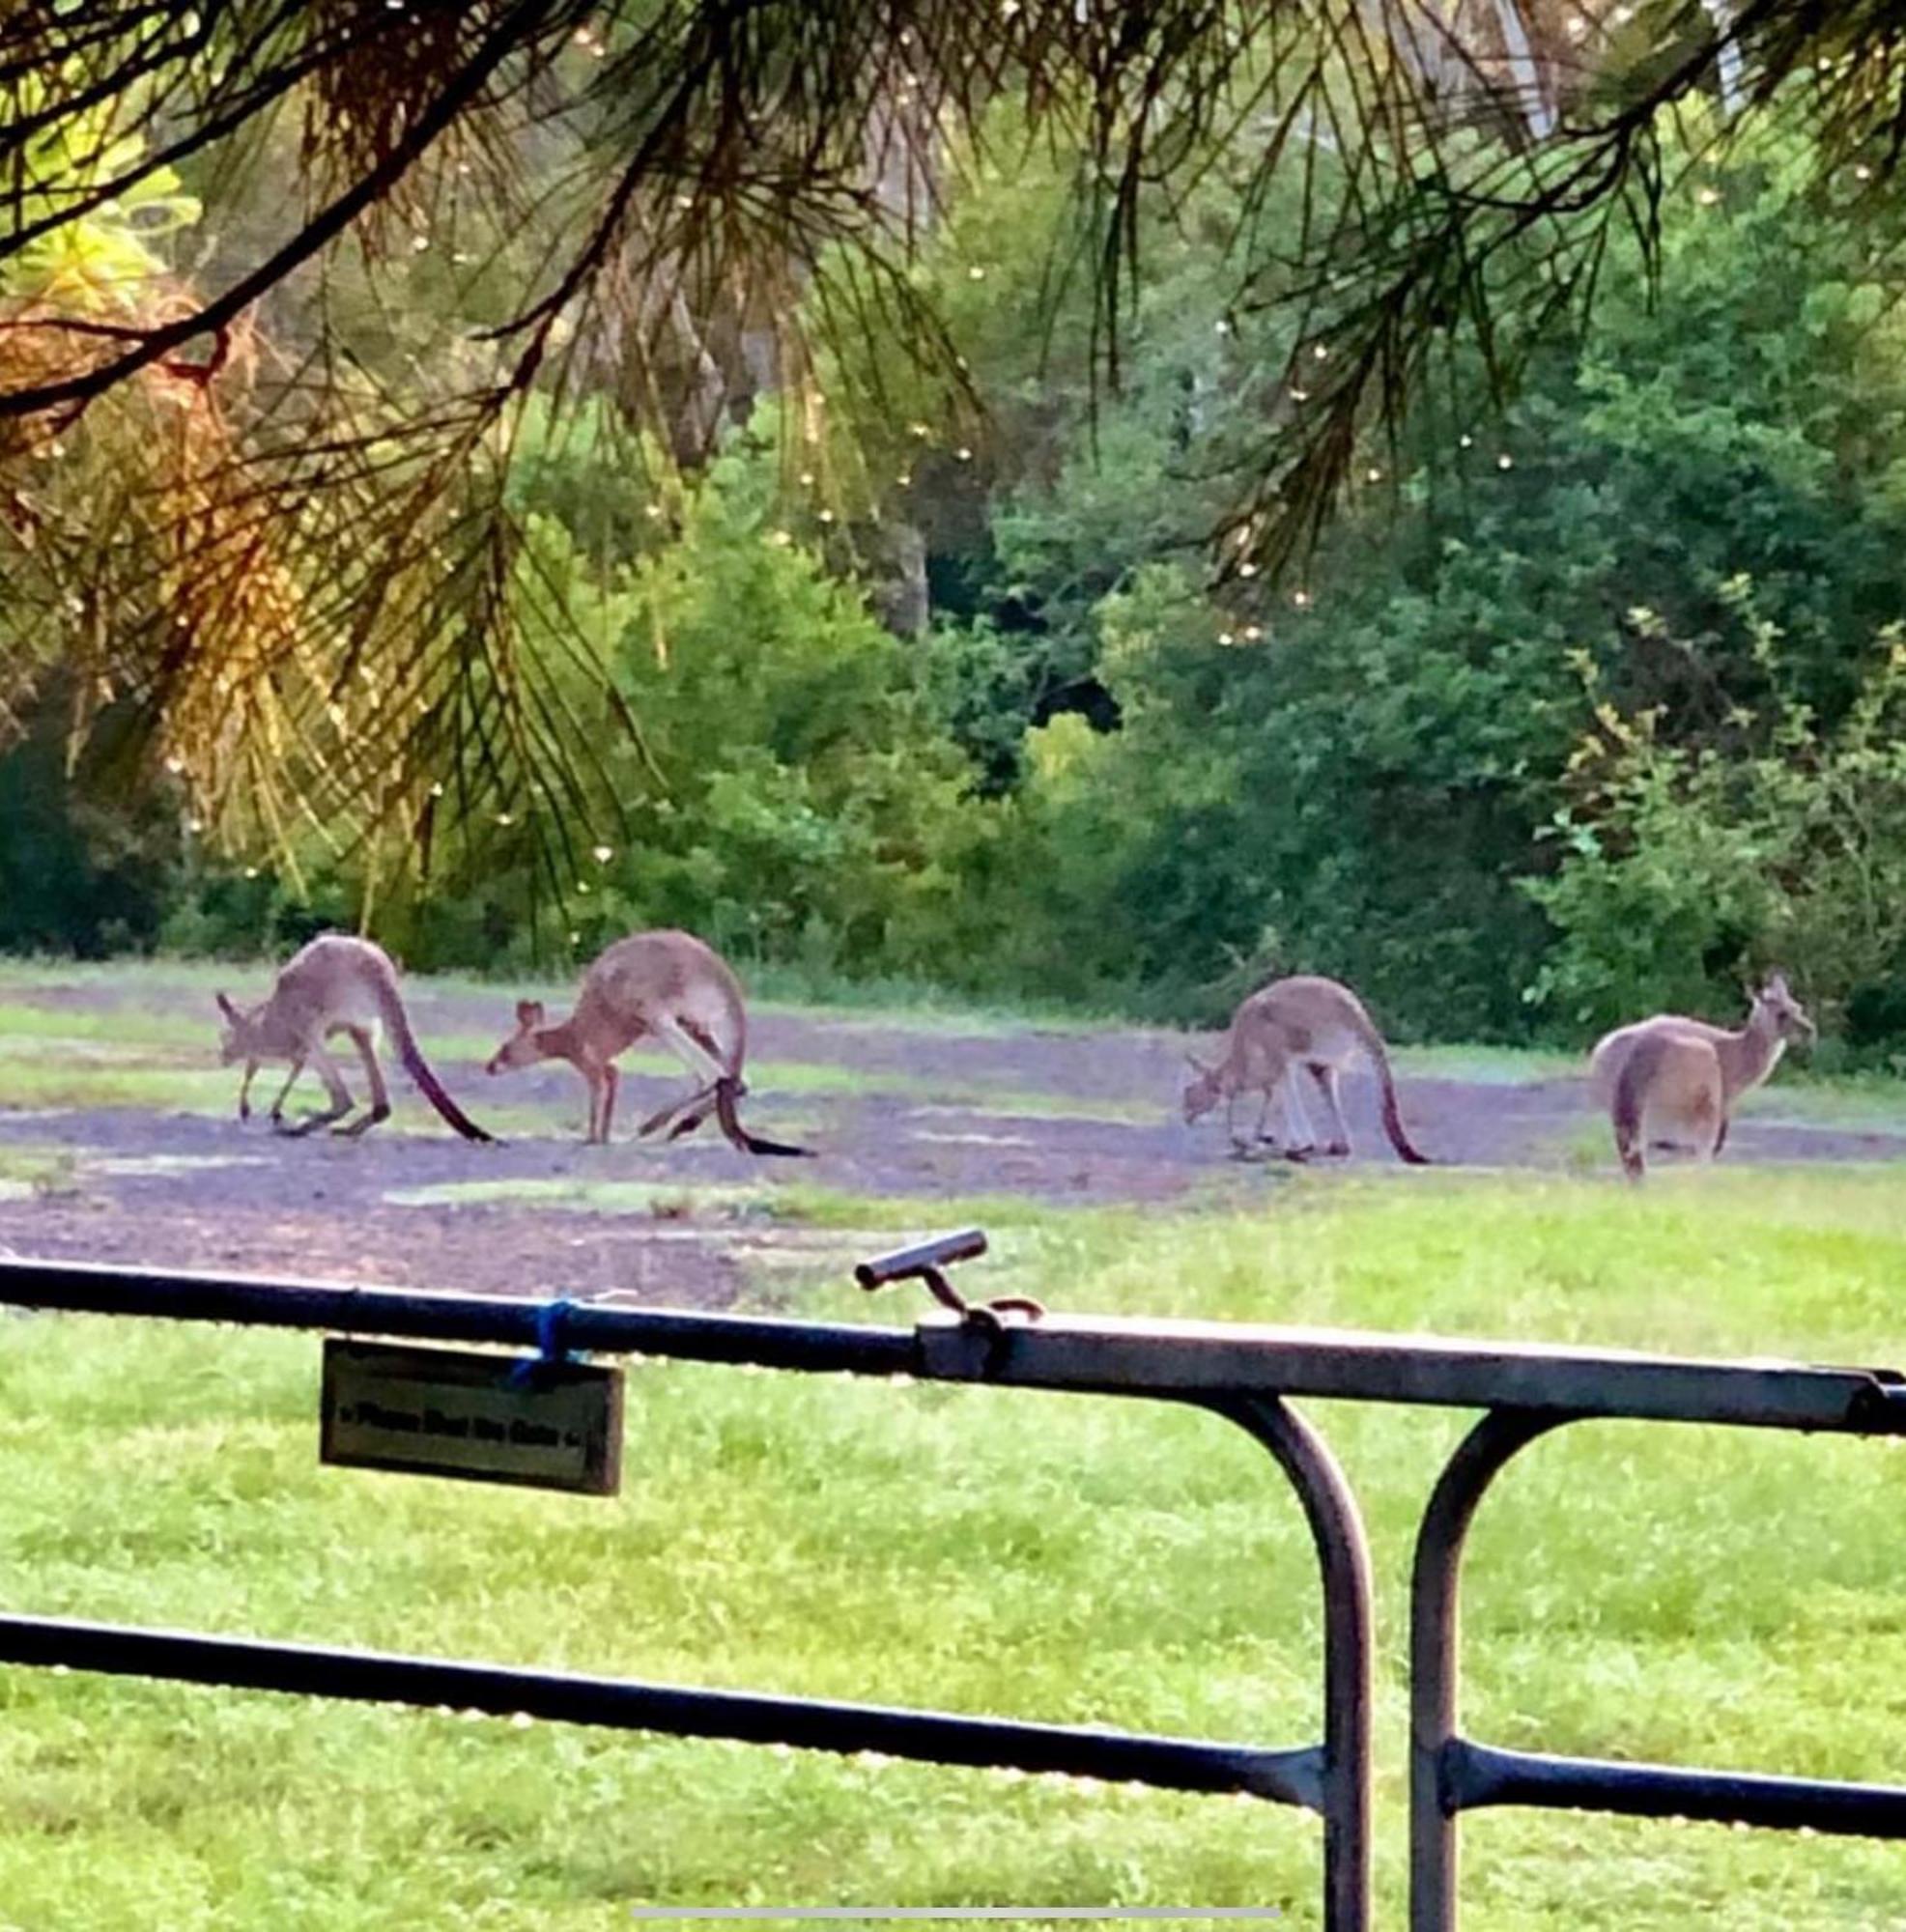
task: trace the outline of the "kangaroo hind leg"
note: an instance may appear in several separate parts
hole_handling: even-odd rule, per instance
[[[336,1062],[322,1047],[314,1047],[307,1056],[307,1062],[319,1074],[327,1088],[329,1103],[327,1108],[309,1115],[294,1125],[286,1126],[279,1121],[279,1131],[293,1137],[302,1137],[320,1128],[333,1124],[351,1112],[355,1102]]]
[[[1694,1143],[1697,1159],[1703,1164],[1710,1162],[1720,1153],[1727,1135],[1728,1122],[1718,1080],[1697,1105]]]
[[[728,1070],[701,1030],[671,1014],[658,1013],[650,1021],[650,1030],[700,1083],[693,1092],[645,1120],[639,1132],[645,1138],[666,1128],[670,1141],[694,1132],[715,1109],[719,1082],[729,1077]],[[736,1077],[735,1091],[745,1091]]]
[[[359,1137],[391,1115],[391,1107],[387,1089],[369,1030],[353,1024],[343,1030],[356,1047],[364,1067],[370,1094],[370,1109],[356,1121],[336,1126],[333,1131],[344,1137]]]
[[[1337,1069],[1326,1062],[1307,1062],[1307,1070],[1326,1111],[1329,1140],[1323,1152],[1333,1157],[1348,1157],[1352,1151],[1348,1124],[1342,1109]]]
[[[1288,1065],[1279,1076],[1278,1089],[1281,1095],[1287,1128],[1287,1137],[1284,1148],[1285,1158],[1296,1161],[1307,1160],[1316,1151],[1311,1125]]]
[[[672,1140],[682,1138],[697,1129],[716,1106],[717,1085],[711,1082],[663,1108],[646,1119],[639,1128],[639,1137],[647,1138],[667,1128],[666,1138]]]
[[[700,1028],[688,1024],[671,1014],[658,1013],[649,1020],[650,1030],[677,1058],[691,1073],[709,1085],[730,1074],[730,1070]]]

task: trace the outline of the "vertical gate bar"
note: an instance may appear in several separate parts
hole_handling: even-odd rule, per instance
[[[1244,1428],[1270,1452],[1300,1497],[1318,1555],[1323,1598],[1324,1686],[1323,1814],[1323,1932],[1368,1932],[1372,1913],[1371,1776],[1372,1625],[1370,1562],[1367,1540],[1353,1494],[1327,1445],[1302,1417],[1276,1397],[1247,1397],[1208,1405]]]
[[[1544,1434],[1575,1418],[1562,1414],[1494,1408],[1463,1439],[1440,1475],[1420,1523],[1413,1560],[1410,1607],[1409,1932],[1455,1932],[1459,1921],[1457,1808],[1449,1803],[1444,1773],[1445,1753],[1458,1733],[1460,1662],[1460,1566],[1465,1539],[1477,1506],[1494,1477],[1519,1451]]]

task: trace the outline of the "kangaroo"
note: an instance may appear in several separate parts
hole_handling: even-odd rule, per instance
[[[1609,1109],[1617,1151],[1628,1178],[1638,1180],[1644,1173],[1644,1127],[1654,1127],[1657,1146],[1675,1146],[1677,1132],[1691,1136],[1696,1152],[1705,1160],[1721,1152],[1734,1104],[1770,1076],[1790,1041],[1815,1039],[1818,1031],[1779,972],[1773,972],[1753,993],[1747,1026],[1735,1032],[1680,1015],[1660,1014],[1609,1033],[1597,1043],[1590,1058],[1590,1087],[1597,1106]]]
[[[725,962],[702,941],[682,930],[638,932],[613,943],[586,969],[572,1016],[550,1026],[541,1003],[527,1000],[517,1003],[517,1031],[498,1047],[486,1067],[492,1075],[550,1058],[569,1060],[590,1089],[588,1143],[608,1144],[617,1094],[616,1057],[641,1037],[650,1037],[675,1054],[697,1083],[693,1092],[640,1123],[640,1138],[667,1129],[671,1141],[696,1131],[712,1111],[729,1143],[753,1155],[804,1156],[809,1151],[752,1136],[739,1122],[735,1102],[748,1091],[741,1076],[746,1044],[746,1017],[740,982]]]
[[[1220,1060],[1209,1065],[1187,1054],[1197,1076],[1182,1093],[1185,1122],[1194,1122],[1223,1099],[1233,1145],[1242,1153],[1252,1145],[1237,1132],[1235,1110],[1240,1093],[1263,1092],[1255,1138],[1269,1141],[1265,1129],[1272,1100],[1281,1088],[1289,1138],[1283,1151],[1288,1158],[1301,1161],[1316,1151],[1303,1106],[1288,1077],[1296,1065],[1306,1070],[1329,1113],[1332,1138],[1322,1151],[1330,1156],[1348,1156],[1352,1150],[1338,1093],[1339,1071],[1359,1054],[1368,1059],[1380,1084],[1382,1125],[1399,1157],[1408,1164],[1430,1164],[1410,1142],[1403,1126],[1385,1045],[1360,1000],[1349,987],[1327,978],[1304,976],[1278,980],[1245,998],[1233,1017]]]
[[[459,1110],[421,1056],[398,989],[396,968],[382,948],[360,938],[332,934],[313,939],[283,967],[268,999],[248,1010],[241,1009],[221,991],[214,997],[225,1023],[221,1045],[222,1065],[245,1064],[238,1104],[241,1121],[250,1119],[250,1088],[261,1063],[290,1061],[291,1070],[269,1114],[274,1130],[299,1136],[341,1121],[356,1104],[326,1040],[340,1032],[350,1038],[361,1058],[370,1088],[371,1110],[337,1132],[356,1138],[391,1115],[389,1096],[373,1042],[378,1026],[385,1028],[406,1069],[439,1114],[463,1137],[482,1143],[494,1139]],[[306,1065],[313,1066],[327,1086],[330,1106],[292,1125],[285,1123],[282,1107]]]

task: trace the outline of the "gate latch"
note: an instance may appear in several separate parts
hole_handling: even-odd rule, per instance
[[[965,1322],[1000,1333],[1005,1327],[1003,1316],[1015,1313],[1036,1321],[1046,1313],[1041,1303],[1029,1297],[1007,1296],[971,1304],[952,1286],[944,1270],[952,1264],[985,1254],[988,1244],[983,1229],[972,1228],[872,1258],[856,1264],[855,1279],[867,1292],[908,1280],[921,1280],[937,1301],[959,1315]]]

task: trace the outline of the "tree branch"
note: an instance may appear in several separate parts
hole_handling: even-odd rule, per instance
[[[299,265],[314,256],[386,194],[429,148],[477,99],[498,71],[539,33],[553,13],[557,0],[518,0],[383,160],[336,198],[285,245],[217,298],[174,322],[151,330],[137,349],[78,375],[0,395],[0,417],[20,416],[70,406],[79,407],[199,335],[225,327]]]

